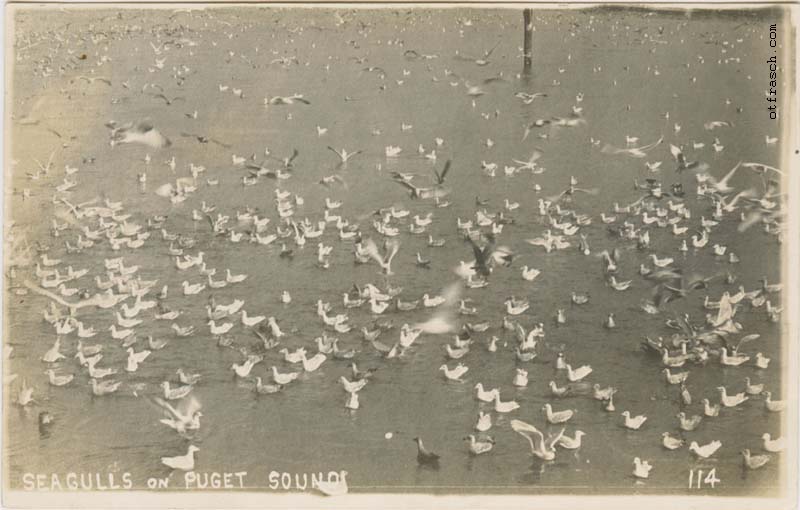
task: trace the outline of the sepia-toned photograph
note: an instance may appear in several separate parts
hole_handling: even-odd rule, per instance
[[[210,504],[206,496],[227,495],[218,505],[237,508],[240,495],[266,506],[325,507],[369,495],[372,507],[400,507],[405,497],[445,496],[419,504],[434,509],[459,496],[463,507],[497,506],[504,495],[529,508],[542,506],[546,497],[676,497],[698,509],[714,500],[723,507],[790,508],[797,499],[797,314],[789,252],[799,242],[796,207],[796,5],[385,4],[22,4],[5,5],[5,105],[2,479],[4,507],[90,506],[92,496],[123,498],[146,493],[143,508]]]

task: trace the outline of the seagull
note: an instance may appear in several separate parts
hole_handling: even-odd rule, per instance
[[[674,450],[681,447],[684,443],[683,439],[677,438],[670,436],[669,432],[664,432],[662,435],[662,443],[664,447],[670,450]]]
[[[545,411],[547,420],[549,423],[554,424],[564,423],[574,416],[575,411],[568,409],[563,411],[553,412],[551,405],[547,402],[541,410]]]
[[[495,398],[499,391],[496,388],[489,391],[484,390],[483,384],[479,382],[475,386],[476,392],[476,396],[480,401],[487,402],[492,402]]]
[[[643,415],[639,415],[631,418],[629,411],[624,411],[621,415],[625,417],[624,426],[629,429],[634,430],[639,429],[644,423],[647,419],[647,417]]]
[[[771,397],[771,392],[765,390],[762,394],[766,397],[764,401],[766,409],[771,412],[779,412],[785,410],[786,402],[781,400],[773,401]]]
[[[47,376],[48,374],[49,383],[54,386],[64,386],[70,383],[74,378],[74,374],[69,374],[61,376],[55,374],[54,370],[49,369],[44,372]]]
[[[732,178],[737,170],[743,165],[741,161],[721,179],[718,182],[715,178],[711,177],[708,178],[708,186],[715,192],[722,194],[729,193],[735,190],[727,184]]]
[[[776,453],[782,451],[785,447],[785,442],[784,438],[778,438],[772,439],[769,433],[764,433],[762,436],[764,450],[769,452]]]
[[[519,404],[515,401],[511,401],[503,402],[500,399],[500,395],[499,391],[494,394],[494,410],[499,413],[506,413],[511,412],[519,408]]]
[[[762,455],[752,456],[749,449],[745,449],[740,453],[742,453],[745,466],[749,469],[752,470],[758,469],[764,466],[771,458],[767,455]]]
[[[711,121],[704,124],[704,129],[708,131],[710,131],[716,128],[721,127],[732,127],[733,123],[726,121]]]
[[[328,149],[334,152],[338,155],[340,159],[342,164],[347,163],[349,159],[363,152],[360,150],[352,153],[348,153],[346,149],[342,149],[341,152],[337,150],[330,146],[327,146]]]
[[[542,460],[549,461],[554,460],[556,452],[554,447],[561,439],[564,433],[565,429],[561,428],[560,432],[554,436],[545,439],[543,434],[534,426],[521,420],[513,419],[510,423],[513,430],[527,439],[530,445],[532,455],[537,457]]]
[[[112,84],[110,80],[106,78],[102,77],[96,77],[78,76],[77,79],[85,80],[86,82],[90,84],[94,84],[95,81],[99,81],[108,85],[109,86],[113,85]]]
[[[161,462],[165,465],[173,469],[185,471],[193,471],[195,463],[194,453],[200,450],[196,445],[190,445],[186,454],[184,455],[173,457],[162,457]]]
[[[210,142],[214,143],[225,148],[231,148],[231,145],[212,138],[207,137],[203,135],[194,134],[190,133],[182,132],[181,135],[183,137],[196,139],[199,143],[206,144]]]
[[[463,380],[460,378],[470,369],[464,365],[459,363],[454,369],[450,369],[444,364],[439,367],[439,370],[442,371],[447,379],[454,381],[462,382]]]
[[[527,161],[523,161],[515,159],[511,160],[518,165],[517,170],[529,170],[536,174],[541,174],[545,169],[537,169],[537,165],[536,162],[541,158],[542,154],[541,150],[535,148],[531,155]]]
[[[264,101],[265,105],[291,105],[297,102],[307,105],[312,104],[302,96],[304,95],[296,94],[291,95],[293,96],[276,96],[269,98],[265,98]]]
[[[495,443],[493,439],[490,437],[486,440],[476,440],[476,437],[471,434],[469,436],[465,436],[463,439],[470,442],[469,449],[470,453],[474,455],[478,455],[489,452],[493,447]]]
[[[141,121],[135,124],[131,122],[120,126],[119,127],[116,122],[112,121],[105,125],[111,130],[111,144],[140,143],[155,148],[163,148],[171,145],[170,140],[164,136],[147,121]]]
[[[168,381],[163,381],[160,386],[164,389],[164,397],[168,400],[177,400],[182,398],[188,395],[194,387],[190,385],[179,386],[171,389]]]
[[[547,97],[546,93],[537,92],[537,93],[518,92],[513,96],[522,100],[523,104],[528,105],[533,103],[537,98],[542,97]]]
[[[201,407],[198,401],[193,397],[189,397],[178,402],[177,407],[175,407],[168,402],[158,397],[154,397],[155,403],[162,407],[167,417],[159,421],[182,434],[189,430],[197,430],[200,426],[199,418],[203,415],[200,411]]]
[[[447,160],[441,173],[440,173],[434,168],[433,171],[436,181],[439,186],[443,185],[447,174],[449,172],[451,165],[451,160]]]
[[[284,387],[281,385],[264,384],[260,376],[256,378],[256,383],[254,389],[257,394],[271,394],[279,391]]]
[[[649,477],[649,473],[652,468],[648,461],[643,461],[637,456],[634,460],[634,470],[633,474],[635,477],[645,479]]]
[[[386,255],[381,255],[374,241],[367,239],[364,243],[365,252],[378,263],[386,275],[392,275],[391,264],[399,249],[400,245],[399,241],[393,240],[388,240],[384,243],[386,251]]]
[[[412,184],[407,180],[401,179],[398,173],[393,179],[396,182],[409,190],[409,194],[412,199],[438,199],[446,196],[450,193],[441,187],[429,188],[418,187]]]
[[[725,386],[721,386],[716,388],[719,391],[721,404],[725,407],[733,407],[737,406],[750,398],[746,396],[744,392],[728,396]],[[765,395],[769,393],[766,391]]]
[[[663,143],[663,136],[656,141],[650,144],[637,147],[622,149],[614,147],[607,143],[601,150],[602,153],[611,154],[625,154],[637,158],[641,158],[646,157],[648,151]]]
[[[426,449],[423,443],[421,438],[417,437],[413,438],[413,440],[417,445],[417,460],[420,465],[426,465],[434,467],[438,467],[440,456],[437,454]]]
[[[279,373],[276,367],[273,365],[272,370],[273,379],[276,384],[282,385],[286,385],[290,383],[295,380],[299,376],[298,372]]]
[[[705,169],[708,165],[702,164],[698,161],[687,161],[685,157],[680,148],[674,145],[670,144],[670,151],[673,157],[676,161],[678,166],[677,165],[676,171],[680,173],[686,170],[692,170],[696,169],[701,170]]]
[[[696,441],[692,441],[688,449],[696,455],[701,458],[706,459],[713,455],[722,445],[721,441],[715,440],[701,447]]]
[[[170,98],[165,95],[161,93],[157,93],[159,94],[148,94],[155,98],[163,99],[165,102],[167,106],[173,105],[172,104],[172,103],[179,100],[184,101],[185,101],[185,98],[181,96]]]

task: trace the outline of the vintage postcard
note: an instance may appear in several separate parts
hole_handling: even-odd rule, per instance
[[[796,6],[785,4],[85,4],[11,3],[6,5],[3,321],[3,505],[10,508],[111,507],[519,508],[689,505],[693,508],[791,508],[797,499],[797,267],[797,199]]]

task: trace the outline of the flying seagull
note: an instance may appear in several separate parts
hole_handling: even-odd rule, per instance
[[[360,150],[356,151],[352,153],[347,153],[346,149],[342,149],[341,152],[337,150],[330,146],[327,146],[328,149],[336,153],[339,157],[342,163],[348,162],[348,160],[363,152]]]
[[[451,166],[451,160],[447,160],[441,173],[441,174],[435,169],[433,169],[434,174],[438,185],[443,185],[447,174]]]
[[[181,137],[194,138],[200,143],[206,144],[211,142],[226,148],[230,148],[232,145],[221,142],[215,139],[206,137],[206,136],[188,133],[183,132],[185,133],[181,133]]]

